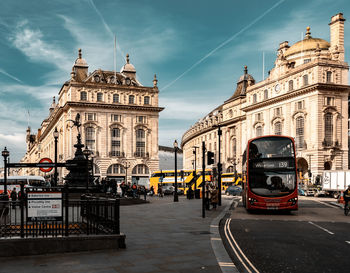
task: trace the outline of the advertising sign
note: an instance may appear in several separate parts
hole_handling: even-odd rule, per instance
[[[38,220],[43,221],[63,221],[62,213],[63,209],[62,204],[62,192],[27,192],[27,221],[34,221]]]

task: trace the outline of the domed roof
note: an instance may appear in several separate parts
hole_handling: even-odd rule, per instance
[[[131,72],[136,73],[136,71],[135,67],[131,64],[129,62],[129,54],[127,54],[126,57],[127,63],[122,67],[120,72]]]
[[[247,73],[248,69],[247,71],[247,66],[245,66],[244,69],[244,74],[240,76],[239,81],[238,79],[237,84],[245,80],[247,81],[251,81],[255,83],[255,80],[252,75],[251,75]]]
[[[78,57],[75,62],[74,65],[75,66],[84,67],[88,67],[88,65],[85,59],[82,58],[82,50],[80,49],[78,51],[79,53]]]
[[[307,27],[307,31],[304,39],[300,41],[299,41],[293,45],[285,52],[284,56],[287,57],[292,55],[298,53],[305,51],[320,49],[326,50],[330,48],[330,43],[325,40],[318,38],[312,38],[310,34],[310,27]]]

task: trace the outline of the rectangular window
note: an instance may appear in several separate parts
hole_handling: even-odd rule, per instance
[[[332,97],[326,97],[325,100],[325,105],[329,106],[333,106],[334,104],[334,98]]]
[[[311,59],[304,59],[304,64],[311,62]]]
[[[281,116],[282,114],[282,107],[279,107],[274,109],[275,111],[274,115],[277,116]]]
[[[97,120],[96,115],[96,113],[85,113],[85,120],[88,121],[95,121]]]
[[[328,82],[332,82],[332,72],[331,71],[327,71],[326,76],[326,80],[327,84]]]
[[[97,100],[98,102],[102,102],[103,100],[103,93],[97,93]]]
[[[146,116],[137,116],[136,119],[137,123],[146,123]]]
[[[262,114],[261,113],[257,113],[255,117],[256,121],[262,121]]]
[[[112,114],[111,117],[111,121],[116,122],[121,122],[121,115]]]
[[[300,101],[295,104],[296,107],[295,108],[296,110],[300,110],[304,109],[304,101]]]

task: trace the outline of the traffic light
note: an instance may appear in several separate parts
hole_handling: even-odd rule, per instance
[[[214,153],[210,151],[208,151],[207,154],[207,164],[210,165],[214,164]]]
[[[311,179],[312,175],[311,170],[308,170],[308,175]]]
[[[184,178],[184,171],[182,169],[180,172],[181,179],[183,180]]]

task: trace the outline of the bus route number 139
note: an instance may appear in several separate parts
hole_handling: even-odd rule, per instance
[[[286,161],[281,161],[283,162],[279,162],[279,166],[280,168],[284,168],[288,167],[288,162]]]

